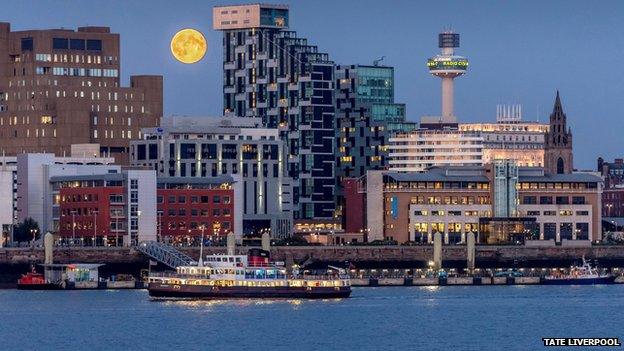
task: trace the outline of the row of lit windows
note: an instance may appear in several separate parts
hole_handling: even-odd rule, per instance
[[[102,64],[100,63],[111,64],[117,61],[117,57],[109,56],[91,55],[87,55],[49,54],[35,54],[35,60],[41,62],[50,62],[73,63]]]
[[[132,139],[132,131],[130,130],[124,131],[126,130],[122,130],[120,133],[120,138],[123,139]],[[114,139],[115,137],[114,130],[104,130],[104,133],[103,138],[106,139],[111,138],[109,139]],[[93,138],[96,139],[100,138],[101,135],[96,128],[93,131]]]
[[[464,205],[483,204],[490,204],[490,199],[486,196],[449,196],[441,197],[431,196],[427,197],[423,196],[415,196],[410,199],[410,204],[444,204],[448,205],[450,204],[455,205],[460,204]]]

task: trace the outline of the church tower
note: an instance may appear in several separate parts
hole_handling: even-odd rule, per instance
[[[572,173],[573,167],[572,136],[571,130],[566,125],[566,115],[563,110],[558,90],[552,114],[550,116],[550,129],[545,138],[545,154],[544,156],[546,172],[553,174],[563,174]]]

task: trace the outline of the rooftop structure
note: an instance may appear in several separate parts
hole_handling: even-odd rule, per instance
[[[441,123],[452,123],[457,121],[454,113],[454,79],[466,73],[468,66],[468,60],[464,57],[455,55],[454,49],[459,47],[459,34],[451,31],[447,31],[439,34],[439,48],[441,48],[441,53],[429,59],[427,65],[431,74],[442,79],[442,114],[440,120]]]

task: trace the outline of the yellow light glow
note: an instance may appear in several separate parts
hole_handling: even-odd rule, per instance
[[[171,41],[170,48],[173,55],[177,60],[183,63],[188,64],[196,63],[202,59],[206,53],[207,49],[207,41],[201,32],[193,29],[182,29],[175,34]]]

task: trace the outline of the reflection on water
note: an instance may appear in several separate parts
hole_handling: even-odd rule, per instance
[[[288,305],[293,306],[293,309],[297,309],[306,303],[335,303],[343,301],[345,299],[322,299],[316,300],[294,299],[210,299],[190,299],[158,298],[152,298],[150,301],[159,302],[168,307],[181,307],[193,309],[209,309],[220,306],[230,306],[239,308],[243,308],[252,306],[275,305],[273,304]]]

